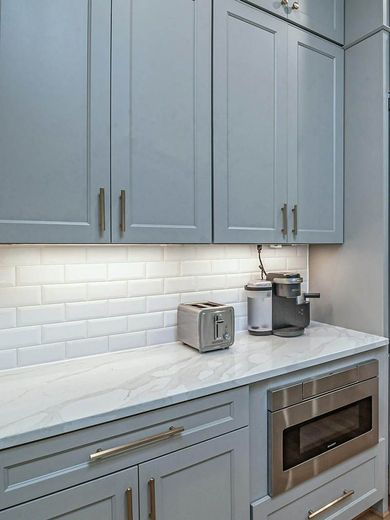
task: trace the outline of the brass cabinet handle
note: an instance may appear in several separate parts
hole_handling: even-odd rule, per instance
[[[281,0],[281,5],[286,6],[288,6],[289,0]]]
[[[281,209],[282,213],[283,223],[283,227],[281,231],[284,237],[287,236],[288,232],[288,225],[287,208],[287,204],[285,203]]]
[[[149,516],[150,520],[156,520],[156,501],[155,484],[155,480],[156,479],[152,478],[148,481],[149,493],[150,505],[150,509]]]
[[[166,440],[183,432],[185,427],[170,427],[167,431],[138,440],[131,442],[127,444],[112,448],[104,450],[99,450],[94,453],[90,454],[89,458],[92,462],[96,461],[127,452],[131,450],[151,444],[157,442],[161,441]]]
[[[308,512],[307,519],[310,520],[338,504],[348,498],[352,496],[355,492],[354,490],[344,490],[343,495],[326,505],[319,509],[315,511],[309,510]]]
[[[292,233],[295,235],[297,235],[298,231],[298,205],[297,207],[296,203],[292,209],[293,217],[293,226]]]
[[[101,233],[104,233],[106,229],[105,214],[105,190],[104,188],[100,188],[99,193],[99,228]]]
[[[131,487],[126,490],[127,514],[127,520],[133,520],[133,498],[132,489]]]
[[[126,194],[125,190],[121,190],[120,195],[120,229],[123,234],[126,230]]]
[[[298,2],[294,2],[292,5],[292,9],[295,10],[299,10],[300,6]]]

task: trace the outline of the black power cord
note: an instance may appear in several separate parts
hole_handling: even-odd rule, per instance
[[[263,262],[261,256],[261,254],[263,246],[261,245],[257,245],[257,249],[259,261],[259,267],[261,274],[261,278],[263,281],[265,276],[266,278],[267,274],[267,273],[264,267]]]

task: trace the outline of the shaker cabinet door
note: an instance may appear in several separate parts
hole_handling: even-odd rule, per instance
[[[232,0],[215,0],[214,29],[214,241],[218,243],[272,243],[285,241],[287,236],[286,215],[282,210],[287,201],[287,24],[275,17],[251,6]]]
[[[211,242],[211,7],[211,0],[113,0],[112,93],[112,213],[114,242],[157,243],[192,243]]]
[[[109,204],[110,168],[110,28],[111,0],[2,0],[0,23],[0,181],[0,243],[49,243],[106,242],[110,240]],[[104,201],[107,207],[104,226]]]
[[[318,1],[314,0],[289,0],[290,7],[288,8],[289,14],[288,16],[289,20],[305,27],[321,35],[340,43],[344,43],[344,0],[324,0]],[[371,8],[367,6],[367,11]]]
[[[343,122],[344,50],[338,46],[294,27],[289,27],[289,77],[288,96],[289,100],[288,125],[288,166],[289,206],[291,222],[290,241],[301,243],[339,243],[343,241]]]
[[[140,520],[156,519],[161,520],[240,520],[249,519],[249,440],[247,428],[214,439],[151,461],[141,465],[139,469],[140,495]]]
[[[0,520],[138,520],[138,473],[137,468],[132,468],[69,489],[7,510],[0,514]]]

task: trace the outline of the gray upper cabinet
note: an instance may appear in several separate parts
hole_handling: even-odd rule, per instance
[[[288,6],[289,0],[243,0],[255,5],[256,5],[269,11],[282,17],[286,17],[287,18],[289,10]]]
[[[106,211],[105,231],[99,229],[103,227],[103,213],[99,214],[104,202],[109,205],[110,163],[110,0],[2,0],[0,23],[0,155],[1,159],[0,220],[0,243],[17,243],[106,242],[110,240],[109,206]]]
[[[289,57],[288,96],[289,100],[288,135],[288,171],[289,211],[296,210],[291,215],[291,241],[303,243],[338,243],[343,241],[343,100],[344,78],[344,52],[342,48],[306,32],[289,26]]]
[[[0,512],[0,520],[119,520],[138,519],[138,473],[137,468],[131,468],[121,472],[89,482],[7,510]]]
[[[112,196],[113,242],[197,243],[211,242],[211,28],[212,2],[208,0],[113,0],[112,89]]]
[[[340,43],[344,43],[344,0],[289,0],[288,19],[293,22],[309,29],[314,32]]]
[[[287,25],[283,21],[256,8],[233,0],[215,0],[214,33],[214,241],[221,243],[241,242],[245,243],[284,242],[282,209],[287,200]]]
[[[140,520],[156,519],[161,520],[240,520],[249,519],[249,439],[248,428],[240,430],[148,462],[139,466],[140,498]]]

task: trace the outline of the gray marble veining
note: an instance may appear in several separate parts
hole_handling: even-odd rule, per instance
[[[5,448],[150,410],[261,380],[384,346],[388,343],[388,339],[324,324],[312,323],[303,337],[285,339],[272,336],[260,338],[243,333],[238,336],[234,345],[228,350],[201,355],[196,351],[179,343],[109,354],[76,360],[0,372],[0,450]]]

